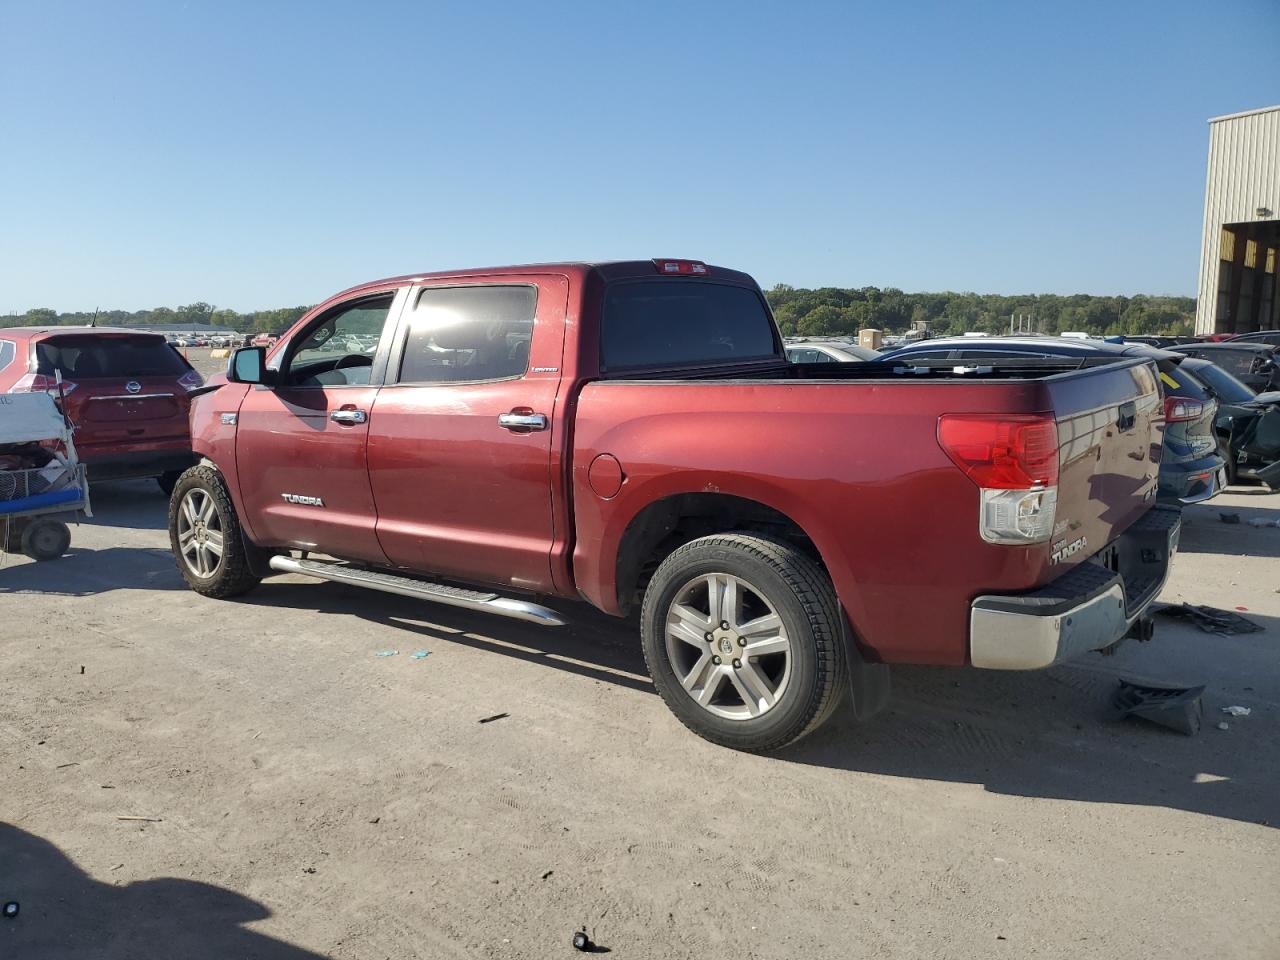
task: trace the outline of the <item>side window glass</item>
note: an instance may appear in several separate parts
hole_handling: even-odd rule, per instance
[[[301,340],[290,358],[287,383],[297,386],[328,386],[365,385],[369,384],[374,355],[394,297],[389,294],[359,302],[329,315],[318,325],[301,335]]]
[[[815,350],[814,353],[815,354],[814,361],[822,363],[829,363],[838,362],[834,356],[819,350]]]
[[[13,361],[15,354],[15,347],[12,341],[8,341],[0,340],[0,371],[5,368]]]
[[[787,351],[788,358],[790,362],[799,364],[816,362],[818,358],[816,350],[809,348],[804,349],[796,349]]]
[[[527,372],[538,291],[532,285],[499,285],[429,288],[422,290],[409,316],[408,329],[398,381],[402,383],[419,383],[493,381],[520,377]]]

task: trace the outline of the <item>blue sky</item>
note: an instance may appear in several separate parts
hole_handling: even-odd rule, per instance
[[[1126,2],[562,3],[110,3],[0,0],[0,310],[138,308],[203,300],[242,310],[312,302],[354,282],[402,272],[510,262],[686,256],[746,269],[765,285],[897,286],[907,290],[1195,294],[1209,117],[1280,102],[1280,5],[1274,0]]]

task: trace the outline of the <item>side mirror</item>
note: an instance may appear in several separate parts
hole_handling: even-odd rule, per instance
[[[228,382],[251,384],[262,384],[267,382],[266,348],[258,346],[251,346],[235,350],[228,364],[227,376]]]

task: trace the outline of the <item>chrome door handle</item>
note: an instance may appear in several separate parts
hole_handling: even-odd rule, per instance
[[[330,419],[335,422],[346,425],[364,424],[368,418],[366,411],[362,410],[339,409],[331,412]]]
[[[527,414],[503,413],[498,416],[498,422],[503,428],[541,431],[547,429],[548,424],[547,417],[541,413]]]

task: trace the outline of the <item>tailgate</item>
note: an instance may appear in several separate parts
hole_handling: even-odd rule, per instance
[[[1154,361],[1141,360],[1101,366],[1051,377],[1044,381],[1058,427],[1060,467],[1055,522],[1048,548],[1051,577],[1101,551],[1154,504],[1161,458],[1164,421],[1163,403]]]

